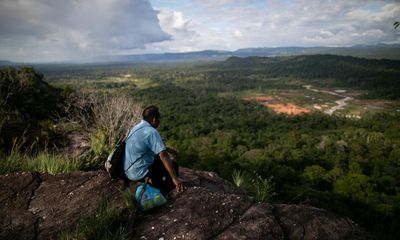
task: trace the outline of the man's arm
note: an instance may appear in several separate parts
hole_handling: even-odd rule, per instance
[[[181,181],[178,178],[173,167],[171,160],[167,152],[164,150],[159,153],[160,158],[164,166],[168,172],[171,177],[173,182],[174,182],[176,189],[177,192],[179,192],[183,191],[183,185]]]

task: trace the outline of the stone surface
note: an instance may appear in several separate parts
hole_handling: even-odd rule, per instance
[[[33,173],[19,173],[0,176],[0,194],[1,198],[0,202],[1,206],[0,211],[0,239],[43,239],[56,238],[59,231],[65,227],[72,226],[78,222],[80,218],[86,216],[94,211],[104,199],[108,199],[122,207],[122,198],[120,191],[123,186],[121,182],[115,182],[110,180],[106,172],[102,171],[95,172],[78,172],[54,175]]]
[[[369,234],[349,219],[335,215],[325,210],[309,206],[295,205],[258,203],[241,191],[211,172],[198,171],[182,168],[181,173],[186,189],[181,193],[171,192],[168,196],[168,202],[166,206],[145,213],[141,213],[136,216],[132,239],[370,239]],[[62,228],[74,226],[78,223],[79,219],[93,213],[100,203],[106,199],[119,207],[123,207],[123,199],[121,191],[125,185],[120,181],[111,181],[106,172],[101,170],[94,172],[78,172],[54,175],[33,173],[19,173],[0,176],[0,239],[55,239]]]

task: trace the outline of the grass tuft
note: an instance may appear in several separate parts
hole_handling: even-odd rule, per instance
[[[22,171],[27,171],[53,174],[60,173],[75,171],[80,169],[81,165],[78,161],[72,160],[68,160],[65,156],[58,154],[50,153],[47,149],[41,152],[34,156],[30,156],[27,154],[22,153],[15,147],[8,156],[7,154],[0,162],[0,174],[4,174],[17,172]]]
[[[14,173],[15,172],[21,171],[25,168],[24,167],[26,161],[25,158],[27,158],[18,151],[14,149],[13,149],[10,154],[4,157],[0,162],[0,174]]]
[[[125,218],[123,209],[118,209],[109,202],[105,200],[100,206],[96,212],[87,217],[82,219],[79,223],[76,229],[65,230],[60,233],[59,239],[66,240],[78,239],[93,240],[107,240],[128,239],[128,234],[126,230],[124,220]]]
[[[51,153],[47,151],[43,151],[31,159],[27,160],[27,170],[30,171],[53,174],[69,172],[79,170],[79,164],[75,161],[66,159],[64,156]]]
[[[243,172],[239,170],[234,170],[232,175],[233,181],[236,187],[243,187],[244,181],[245,181]]]
[[[251,191],[253,192],[257,200],[261,202],[271,202],[273,198],[276,194],[274,190],[275,185],[273,181],[273,177],[263,178],[261,176],[257,175],[255,179],[253,179],[253,183]]]

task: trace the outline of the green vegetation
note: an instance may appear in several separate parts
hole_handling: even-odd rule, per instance
[[[73,159],[69,159],[65,156],[58,154],[51,153],[46,150],[40,152],[34,156],[28,156],[30,155],[20,153],[20,151],[13,149],[10,154],[4,157],[0,162],[0,174],[12,173],[14,172],[25,171],[45,173],[55,174],[79,170],[81,167],[81,163]]]
[[[400,99],[400,62],[391,60],[374,60],[350,57],[327,55],[316,55],[312,56],[300,56],[272,58],[261,58],[255,57],[244,59],[233,57],[220,64],[221,69],[226,70],[218,74],[228,74],[237,78],[240,76],[247,76],[254,74],[271,77],[282,76],[295,76],[302,79],[307,79],[318,86],[345,87],[356,89],[362,89],[371,91],[364,97],[373,98]],[[325,81],[329,79],[334,81]]]
[[[129,221],[133,221],[135,219],[136,209],[136,202],[134,194],[128,187],[123,193],[123,197],[125,206],[122,208],[117,207],[107,200],[103,200],[95,212],[88,216],[81,218],[77,226],[71,229],[65,229],[59,234],[59,238],[65,240],[79,239],[91,240],[91,239],[95,240],[99,239],[110,240],[119,239],[117,240],[131,239],[132,229],[129,227],[130,225]]]
[[[287,203],[303,203],[325,208],[354,220],[371,231],[380,239],[395,239],[399,235],[400,223],[398,216],[400,212],[400,130],[398,126],[400,114],[396,109],[400,95],[400,61],[373,60],[325,55],[267,58],[231,58],[226,61],[183,64],[138,64],[83,66],[40,66],[48,82],[63,88],[75,97],[61,119],[53,123],[56,127],[41,119],[42,132],[54,132],[54,136],[61,136],[54,130],[67,126],[87,137],[87,148],[78,159],[81,169],[94,169],[100,166],[107,153],[131,125],[127,120],[120,121],[116,119],[129,119],[133,116],[127,114],[140,105],[156,104],[160,107],[162,116],[159,130],[167,142],[180,151],[180,165],[198,169],[214,171],[255,196],[260,201]],[[285,101],[302,105],[310,104],[309,100],[304,98],[304,85],[313,85],[320,89],[335,88],[345,89],[363,93],[340,114],[328,115],[318,111],[307,114],[292,116],[278,114],[256,102],[241,100],[246,96],[279,95]],[[372,101],[382,101],[382,99],[392,99],[393,109],[372,110],[364,109],[360,119],[342,117],[346,112],[358,111],[357,104],[366,100],[365,107]],[[11,159],[19,159],[18,154],[4,150],[8,169],[20,169],[21,163]],[[110,87],[96,82],[105,82],[130,74],[132,83]],[[338,98],[313,92],[310,96],[330,104]],[[7,119],[2,131],[10,128],[11,118]],[[131,105],[122,105],[118,97],[122,96]],[[117,118],[112,109],[118,109],[121,118]],[[116,99],[116,105],[111,105],[111,99]],[[141,79],[141,84],[135,83],[135,79]],[[82,81],[83,85],[77,85],[76,81]],[[3,104],[6,113],[9,109]]]
[[[123,209],[119,209],[114,206],[106,201],[101,204],[97,211],[93,214],[87,217],[82,219],[79,223],[76,229],[67,229],[60,233],[59,238],[65,240],[79,239],[92,240],[114,240],[129,239],[127,231],[124,226],[124,222],[120,220],[126,218]]]
[[[0,174],[21,171],[34,171],[52,173],[56,173],[79,170],[94,170],[102,167],[104,160],[117,143],[123,138],[133,124],[138,120],[140,107],[132,101],[131,96],[121,93],[117,97],[107,93],[89,93],[85,91],[75,91],[68,87],[64,89],[55,88],[43,81],[43,76],[35,72],[33,68],[23,68],[19,69],[9,68],[0,70],[0,89],[2,94],[0,100],[0,153],[4,153],[0,162]],[[79,140],[78,145],[88,145],[90,146],[78,155],[71,155],[71,139],[67,137],[71,135]]]
[[[57,137],[51,129],[51,124],[46,124],[46,122],[53,117],[55,112],[60,112],[60,105],[63,99],[62,92],[42,80],[43,76],[35,72],[33,68],[24,67],[18,70],[14,68],[5,68],[0,70],[0,136],[1,150],[10,150],[12,146],[14,139],[26,135],[26,145],[31,145],[35,140],[37,144],[43,144],[52,140]]]

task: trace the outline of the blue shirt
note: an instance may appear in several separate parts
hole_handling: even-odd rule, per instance
[[[154,161],[155,156],[161,152],[161,151],[166,150],[165,146],[158,131],[153,127],[147,122],[147,121],[143,120],[135,126],[129,133],[126,143],[124,161],[124,167],[125,173],[128,178],[133,181],[143,179],[148,172],[148,168]]]

